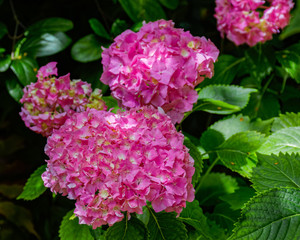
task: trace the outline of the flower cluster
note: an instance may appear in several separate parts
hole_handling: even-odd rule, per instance
[[[122,107],[129,108],[147,105],[151,105],[155,107],[160,107],[170,116],[173,123],[180,122],[185,112],[192,110],[193,105],[197,100],[197,93],[193,88],[207,77],[210,78],[213,76],[213,63],[216,61],[219,51],[211,41],[203,37],[194,37],[190,33],[174,27],[174,23],[171,21],[160,20],[155,22],[145,23],[137,33],[127,30],[114,39],[114,43],[107,49],[104,49],[102,55],[102,62],[104,70],[100,80],[104,83],[110,86],[112,96],[117,99]]]
[[[40,68],[37,74],[38,79],[36,83],[32,83],[24,88],[24,95],[20,101],[23,105],[20,115],[26,126],[35,132],[42,134],[44,136],[50,136],[53,130],[59,128],[74,112],[82,112],[87,108],[106,109],[106,106],[104,102],[101,98],[101,90],[97,89],[92,93],[92,90],[90,84],[79,80],[70,80],[70,74],[56,78],[57,74],[56,62],[51,62]]]
[[[288,24],[290,17],[289,13],[293,6],[294,5],[292,0],[267,0],[269,1],[261,0],[216,0],[216,12],[215,16],[218,24],[217,28],[221,33],[223,38],[225,33],[229,39],[237,45],[246,43],[250,46],[253,46],[259,42],[263,42],[272,39],[272,34],[277,33]],[[266,1],[269,6],[265,6]]]
[[[194,190],[191,182],[194,171],[193,160],[188,153],[188,149],[183,144],[183,135],[176,130],[169,117],[157,109],[148,107],[134,108],[124,112],[116,114],[109,112],[90,109],[84,112],[74,114],[59,130],[54,130],[47,143],[45,151],[49,158],[46,171],[41,175],[46,187],[57,193],[61,193],[76,201],[76,208],[74,212],[78,217],[81,224],[89,224],[95,228],[104,224],[111,224],[123,220],[125,210],[130,218],[130,213],[142,214],[142,207],[146,205],[146,201],[150,201],[154,210],[158,212],[164,210],[168,212],[172,211],[181,212],[187,201],[193,201],[194,195]]]

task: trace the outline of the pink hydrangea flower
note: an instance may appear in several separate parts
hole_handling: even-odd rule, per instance
[[[191,183],[194,171],[193,160],[188,153],[188,149],[183,144],[184,136],[176,130],[169,117],[165,114],[152,107],[146,106],[141,108],[133,108],[127,111],[116,114],[109,112],[90,109],[84,112],[75,114],[59,129],[54,131],[48,139],[45,151],[49,158],[46,171],[42,175],[45,186],[50,188],[53,192],[68,196],[68,198],[76,200],[76,208],[74,212],[79,218],[79,223],[91,225],[95,228],[104,224],[111,225],[123,219],[123,212],[127,211],[129,218],[131,212],[141,214],[143,206],[146,206],[146,201],[152,202],[152,207],[156,212],[164,210],[168,212],[173,211],[180,213],[186,205],[186,201],[194,201],[194,189]]]
[[[96,108],[100,110],[107,108],[104,102],[101,98],[101,90],[97,89],[93,92],[89,83],[84,82],[80,80],[70,80],[70,74],[64,75],[66,76],[56,77],[57,73],[56,62],[50,62],[45,66],[41,67],[37,73],[38,81],[29,85],[24,88],[24,94],[20,102],[24,104],[21,110],[20,115],[26,126],[35,132],[43,135],[44,136],[50,136],[53,130],[59,128],[65,121],[68,118],[74,113],[83,111],[88,107]]]
[[[289,11],[293,8],[294,4],[292,0],[267,0],[269,1],[261,0],[216,0],[216,12],[215,16],[217,20],[217,27],[223,38],[226,33],[227,38],[232,41],[237,45],[240,45],[245,43],[250,46],[254,46],[259,42],[264,42],[271,39],[273,34],[277,33],[289,23],[290,15]],[[266,2],[269,6],[265,6]]]
[[[147,105],[151,105],[155,107],[161,107],[171,118],[173,123],[180,122],[185,112],[192,110],[193,105],[197,100],[198,95],[194,88],[206,78],[211,78],[213,75],[213,65],[218,56],[219,52],[213,43],[204,37],[195,37],[182,29],[174,28],[174,23],[171,21],[160,20],[155,22],[144,23],[141,29],[136,33],[130,30],[127,30],[114,39],[114,43],[107,49],[103,48],[102,58],[102,62],[104,70],[100,80],[104,83],[110,86],[112,96],[117,99],[122,107],[129,108]]]

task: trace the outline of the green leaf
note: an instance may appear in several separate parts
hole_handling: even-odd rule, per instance
[[[221,196],[220,197],[221,200],[229,204],[230,205],[230,209],[235,210],[241,209],[244,205],[247,202],[254,196],[255,192],[252,188],[248,187],[239,187],[235,192],[227,195]]]
[[[197,104],[193,110],[194,111],[200,111],[200,110],[212,113],[219,114],[228,114],[240,111],[241,109],[240,107],[233,105],[227,103],[219,100],[211,99],[207,98],[206,100],[205,98],[203,99],[198,100]]]
[[[111,38],[107,31],[105,29],[101,22],[97,19],[95,18],[93,18],[89,20],[89,23],[92,29],[95,33],[97,35],[106,39],[111,40]]]
[[[243,115],[247,115],[252,119],[253,119],[258,117],[265,120],[266,119],[270,119],[270,118],[278,116],[280,112],[280,105],[278,99],[278,97],[273,95],[274,94],[266,93],[265,92],[262,96],[260,93],[253,93],[250,98],[249,103],[242,111]]]
[[[232,177],[223,173],[209,173],[203,182],[197,194],[197,198],[199,201],[201,206],[211,206],[215,205],[220,202],[220,201],[219,197],[225,195],[235,192],[236,189],[238,189],[238,184],[235,178]]]
[[[201,156],[201,154],[198,149],[192,142],[189,138],[185,136],[184,141],[184,145],[189,149],[189,153],[190,155],[194,160],[195,173],[194,174],[192,180],[193,185],[195,186],[195,185],[198,181],[200,177],[201,171],[202,173],[203,164],[203,160]]]
[[[94,240],[94,239],[91,234],[88,226],[84,224],[79,224],[78,222],[78,218],[76,218],[72,220],[70,220],[70,218],[73,214],[74,210],[71,210],[64,216],[60,226],[59,232],[59,236],[61,240],[83,240],[81,239],[88,240]]]
[[[110,110],[114,113],[115,113],[119,110],[117,109],[120,109],[118,105],[118,101],[114,98],[111,96],[103,96],[102,98],[105,102],[106,105],[108,109],[109,110],[113,108],[113,110]]]
[[[89,62],[97,60],[101,58],[102,49],[102,45],[99,39],[93,34],[89,34],[79,40],[72,46],[71,53],[73,59],[80,62]]]
[[[300,42],[296,44],[295,44],[284,50],[276,53],[276,58],[283,68],[289,75],[292,78],[298,83],[300,83]]]
[[[300,152],[300,127],[288,127],[290,128],[285,128],[278,131],[274,133],[267,138],[267,140],[257,151],[263,154],[268,154],[266,155],[273,153],[273,154],[277,154],[280,152],[285,153]]]
[[[9,199],[15,199],[22,191],[23,187],[22,185],[14,184],[0,184],[0,193],[3,197],[4,196]]]
[[[244,116],[241,114],[237,115],[232,115],[216,122],[208,128],[219,132],[227,139],[229,138],[233,135],[240,132],[250,131],[252,130],[267,134],[269,133],[273,119],[264,121],[257,119],[256,120],[251,122],[249,117],[248,116]]]
[[[231,235],[232,231],[234,227],[234,223],[238,220],[238,218],[240,215],[240,210],[235,210],[233,211],[228,203],[222,202],[214,207],[214,211],[212,213],[208,213],[207,216],[210,220],[212,220],[222,228],[226,234],[227,235]]]
[[[198,86],[202,88],[208,85],[215,84],[231,84],[239,70],[239,64],[244,61],[245,61],[245,58],[241,58],[239,59],[231,55],[227,55],[226,54],[219,56],[218,59],[214,65],[214,75],[211,79],[207,79],[200,83]]]
[[[36,71],[38,67],[38,65],[35,59],[27,57],[19,59],[17,59],[12,61],[12,63],[10,67],[11,69],[15,74],[24,87],[32,82],[36,81]]]
[[[4,57],[0,57],[0,72],[6,72],[4,71],[8,70],[9,67],[11,63],[11,56],[9,55],[5,55]]]
[[[210,151],[215,149],[225,141],[225,138],[223,134],[216,130],[209,128],[201,135],[200,141],[201,145],[206,151]]]
[[[130,240],[134,239],[139,240],[147,240],[149,235],[144,223],[135,217],[130,217],[132,218],[128,221],[127,217],[126,217],[120,222],[116,223],[108,229],[105,236],[107,240],[120,240],[118,239],[126,240]]]
[[[266,141],[263,135],[257,132],[253,131],[248,131],[246,132],[240,132],[233,135],[218,147],[216,151],[223,164],[230,169],[239,173],[245,177],[249,177],[251,174],[252,168],[255,166],[256,162],[255,158],[251,155]]]
[[[249,48],[245,53],[246,61],[242,64],[245,64],[246,68],[251,76],[259,82],[261,82],[266,76],[270,74],[273,68],[272,62],[274,61],[275,57],[275,55],[273,59],[273,55],[274,50],[273,49],[265,48],[260,45],[259,44],[260,49],[254,48]]]
[[[159,0],[160,3],[166,7],[170,9],[174,10],[178,7],[179,3],[179,0]]]
[[[143,214],[138,214],[136,215],[138,219],[144,223],[145,225],[149,225],[148,224],[150,217],[150,212],[148,210],[147,206],[143,206]]]
[[[19,83],[15,76],[8,78],[5,80],[6,88],[10,96],[17,102],[22,98],[23,94],[23,89],[21,85]]]
[[[201,237],[200,236],[205,239],[211,240],[222,239],[223,235],[223,234],[222,230],[215,227],[213,230],[211,226],[210,226],[205,215],[204,215],[202,210],[197,200],[192,201],[194,202],[187,202],[186,206],[181,213],[179,219],[180,220],[196,229],[198,233],[198,237]]]
[[[300,189],[295,189],[283,188],[281,189],[272,189],[269,191],[260,193],[249,201],[246,206],[242,211],[241,217],[235,227],[233,235],[228,239],[233,240],[237,239],[241,240],[246,239],[256,240],[257,239],[261,240],[280,239],[300,239]]]
[[[33,200],[37,198],[46,191],[47,188],[44,185],[44,183],[41,177],[41,174],[45,172],[46,168],[46,164],[41,166],[32,173],[27,181],[22,193],[17,197],[18,201],[20,199],[29,200]]]
[[[271,188],[282,187],[289,187],[300,188],[300,154],[291,154],[293,155],[279,153],[279,156],[273,155],[264,155],[257,153],[258,160],[258,164],[253,170],[253,174],[251,178],[252,183],[254,188],[259,191],[267,190]]]
[[[258,91],[255,89],[247,88],[243,88],[238,86],[230,85],[210,85],[200,90],[198,99],[200,102],[193,109],[197,109],[201,103],[204,106],[199,109],[212,113],[221,114],[229,114],[240,110],[246,106],[248,102],[250,97],[250,93]],[[208,103],[206,106],[204,103]]]
[[[279,38],[282,40],[286,38],[296,34],[300,32],[300,0],[297,0],[296,7],[292,12],[291,14],[291,18],[289,24],[284,29],[280,35]]]
[[[23,95],[23,89],[21,85],[19,83],[15,77],[8,79],[6,79],[6,86],[7,90],[10,95],[15,101],[19,102]]]
[[[66,19],[64,18],[54,17],[52,18],[47,18],[39,21],[35,23],[29,27],[28,28],[25,34],[26,36],[33,35],[40,35],[46,33],[50,33],[65,32],[72,29],[73,28],[73,24],[71,20]]]
[[[272,131],[275,132],[284,128],[293,127],[295,127],[300,126],[300,112],[298,113],[290,113],[280,114],[280,116],[275,118],[272,126]]]
[[[8,220],[12,223],[21,228],[25,228],[28,232],[32,233],[38,239],[40,239],[40,237],[36,231],[35,231],[30,211],[25,208],[21,206],[16,205],[11,202],[5,201],[0,201],[0,215],[2,215]]]
[[[136,23],[131,27],[131,29],[132,31],[137,32],[138,32],[143,25],[143,22],[141,21]]]
[[[139,1],[133,0],[119,0],[120,3],[122,7],[130,18],[135,22],[144,21],[142,20],[149,21],[154,21],[160,19],[166,19],[166,16],[164,10],[156,0],[137,0]]]
[[[1,22],[0,23],[0,39],[8,33],[8,30],[5,24]]]
[[[123,32],[128,29],[128,25],[125,20],[116,19],[112,25],[111,29],[111,33],[113,36],[117,36]]]
[[[162,212],[156,213],[151,209],[149,209],[150,213],[150,218],[147,227],[149,231],[150,236],[149,240],[183,240],[187,239],[187,231],[184,224],[176,218],[176,214],[174,212],[170,213]]]
[[[72,40],[65,33],[61,32],[56,32],[58,33],[43,33],[42,35],[38,36],[33,35],[35,36],[28,37],[28,38],[24,43],[21,48],[21,52],[36,57],[41,57],[53,55],[61,51],[62,51],[71,44]]]

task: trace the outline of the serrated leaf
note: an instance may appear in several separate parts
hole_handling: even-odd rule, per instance
[[[212,228],[209,224],[206,217],[203,213],[198,201],[194,200],[193,202],[187,202],[186,206],[181,213],[179,219],[180,220],[196,229],[198,233],[198,237],[203,237],[201,238],[212,240],[221,239],[223,238],[223,234],[222,230],[218,228],[214,228],[212,232]]]
[[[286,38],[291,36],[300,32],[300,0],[297,0],[296,8],[292,11],[291,16],[291,18],[289,24],[284,29],[280,35],[279,39],[280,38],[282,40]]]
[[[223,173],[210,173],[206,177],[198,191],[196,196],[201,206],[210,206],[215,205],[220,202],[220,201],[219,197],[225,195],[232,193],[237,189],[238,189],[238,184],[236,180],[232,177]]]
[[[176,218],[176,214],[174,212],[170,213],[163,212],[155,213],[151,208],[150,211],[150,217],[149,222],[147,226],[150,235],[149,240],[183,240],[187,239],[187,231],[184,224]]]
[[[12,61],[12,63],[10,67],[11,69],[15,74],[20,82],[25,86],[31,83],[32,82],[36,81],[36,71],[38,67],[38,65],[35,59],[27,57],[19,59],[17,59]]]
[[[258,191],[267,190],[271,188],[282,187],[289,187],[300,188],[300,154],[284,154],[280,153],[279,156],[273,155],[275,154],[269,155],[258,154],[257,153],[258,160],[258,164],[253,170],[253,174],[251,178],[251,182],[253,183],[253,187]]]
[[[264,120],[267,119],[278,116],[280,112],[280,105],[277,96],[273,96],[275,95],[269,93],[265,93],[262,95],[259,93],[253,93],[250,99],[248,104],[242,111],[243,115],[247,115],[252,119],[256,118],[258,117]]]
[[[17,197],[18,201],[20,199],[29,200],[33,200],[37,198],[46,191],[47,188],[44,185],[44,183],[41,177],[41,175],[46,169],[46,164],[41,166],[32,173],[27,181],[22,193]]]
[[[278,131],[269,136],[266,141],[257,151],[263,154],[268,154],[266,155],[273,153],[273,154],[277,154],[280,152],[285,153],[300,152],[300,127],[288,127],[290,128],[285,128]]]
[[[125,20],[116,19],[113,23],[111,27],[111,33],[113,36],[117,36],[123,32],[128,29],[128,25]]]
[[[65,32],[72,29],[73,28],[73,24],[71,20],[66,19],[64,18],[55,17],[51,18],[47,18],[39,21],[28,27],[28,28],[25,35],[40,35],[44,33],[48,33]]]
[[[272,126],[272,131],[275,132],[284,128],[293,127],[295,127],[300,126],[300,112],[298,113],[290,113],[280,114],[280,116],[275,118]]]
[[[237,239],[241,240],[246,239],[256,240],[285,239],[300,239],[300,189],[282,188],[280,189],[272,189],[269,191],[260,193],[248,202],[245,208],[243,208],[241,217],[235,227],[233,235],[228,240],[235,240]]]
[[[179,1],[180,0],[159,0],[160,3],[166,7],[170,9],[174,10],[178,7]]]
[[[258,91],[255,89],[247,88],[243,88],[238,86],[230,85],[210,85],[200,90],[198,100],[200,100],[200,105],[206,102],[210,105],[205,105],[200,109],[211,113],[222,114],[229,114],[238,111],[242,109],[246,106],[248,102],[250,97],[250,93]],[[196,110],[198,104],[195,107]]]
[[[70,218],[73,214],[74,210],[71,210],[64,216],[60,226],[59,232],[59,236],[61,240],[83,240],[81,239],[88,240],[94,240],[94,239],[91,234],[88,226],[83,224],[79,224],[78,222],[78,218],[73,219],[75,220],[70,220]]]
[[[22,87],[19,83],[15,77],[11,77],[13,78],[6,79],[6,82],[5,80],[7,90],[11,97],[17,102],[19,102],[23,95],[23,91]]]
[[[263,121],[259,119],[256,120],[251,122],[249,117],[248,116],[244,116],[241,114],[237,115],[234,115],[230,116],[218,121],[208,128],[219,132],[222,133],[225,138],[226,139],[239,132],[250,131],[254,130],[263,133],[269,133],[273,119],[269,120]]]
[[[37,57],[41,57],[53,55],[61,51],[62,51],[70,45],[72,41],[70,37],[68,37],[65,33],[61,32],[57,32],[55,33],[43,33],[42,35],[36,36],[35,35],[30,37],[25,41],[21,47],[21,51],[22,53],[26,53],[31,56]]]
[[[194,174],[192,180],[193,185],[195,186],[195,185],[198,181],[200,177],[201,171],[202,173],[203,164],[203,160],[200,153],[198,149],[192,142],[189,138],[185,136],[184,141],[184,145],[189,149],[189,153],[190,155],[194,160],[195,173]]]
[[[9,55],[5,55],[4,57],[0,57],[0,72],[6,72],[4,71],[8,70],[9,67],[11,63],[11,56]]]
[[[252,169],[255,166],[256,162],[255,158],[252,157],[252,154],[266,141],[263,135],[257,132],[253,131],[248,131],[246,132],[240,132],[233,135],[217,148],[216,151],[223,164],[230,169],[239,173],[245,177],[250,177]]]
[[[24,228],[29,232],[36,236],[37,239],[41,239],[37,232],[35,231],[34,226],[32,219],[32,217],[30,211],[25,208],[21,206],[15,205],[14,203],[6,201],[0,201],[0,215],[2,215],[12,223],[19,227]]]
[[[276,53],[276,58],[283,68],[289,75],[292,78],[298,83],[300,83],[300,42],[298,43],[293,45],[282,51]]]
[[[108,229],[105,236],[107,240],[121,240],[119,239],[126,240],[130,240],[134,239],[139,240],[147,240],[148,238],[148,231],[145,226],[144,223],[135,217],[130,217],[132,218],[128,221],[127,217],[126,217],[120,222],[116,223]]]
[[[1,22],[0,23],[0,39],[8,33],[8,30],[5,24]]]
[[[228,55],[224,54],[220,56],[219,55],[218,59],[214,65],[214,75],[211,79],[207,79],[200,83],[199,87],[203,88],[204,87],[213,84],[231,84],[235,77],[239,69],[239,64],[244,61],[245,61],[245,58],[241,58],[239,59],[231,55]]]
[[[230,209],[235,210],[241,209],[244,205],[247,202],[254,196],[255,192],[252,188],[248,187],[239,187],[235,192],[227,195],[221,196],[220,197],[221,200],[229,204],[230,205]]]
[[[94,34],[90,34],[78,40],[72,47],[71,52],[71,54],[73,59],[80,62],[89,62],[97,60],[101,58],[102,48],[101,48],[103,44],[102,45],[100,41]]]
[[[101,22],[97,19],[95,18],[91,18],[93,19],[89,19],[89,23],[92,29],[97,35],[106,39],[111,40],[111,38],[107,31],[105,29]]]
[[[149,21],[154,21],[160,19],[166,19],[166,16],[164,10],[156,0],[137,0],[139,1],[133,0],[119,0],[120,3],[122,7],[130,18],[135,22],[144,21],[142,20]]]

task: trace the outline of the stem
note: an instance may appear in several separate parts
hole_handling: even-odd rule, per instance
[[[284,92],[287,80],[288,76],[286,73],[283,79],[282,88],[281,86],[280,94],[282,94]]]
[[[106,19],[105,15],[100,6],[99,2],[96,0],[94,0],[94,1],[96,5],[97,9],[99,12],[104,22],[106,29],[109,30],[109,25]]]
[[[13,0],[9,0],[9,2],[12,12],[14,19],[16,23],[16,24],[13,37],[12,38],[13,40],[12,45],[12,49],[11,58],[13,59],[15,58],[14,53],[16,41],[19,37],[17,36],[19,24],[24,30],[25,28],[25,27],[19,20],[16,13],[13,2],[11,1]]]
[[[217,157],[207,170],[200,180],[199,184],[197,186],[195,191],[195,195],[196,195],[202,185],[204,181],[207,177],[208,175],[219,160],[221,158]]]

